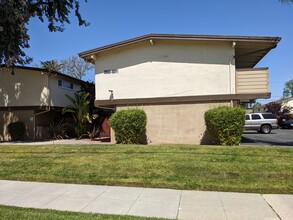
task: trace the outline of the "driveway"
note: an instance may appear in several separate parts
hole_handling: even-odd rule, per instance
[[[261,134],[255,131],[245,131],[242,136],[242,140],[241,145],[251,145],[270,146],[289,146],[293,147],[293,129],[274,129],[276,130],[272,130],[271,134]]]

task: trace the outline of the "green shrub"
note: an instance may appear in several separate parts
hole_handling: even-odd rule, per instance
[[[144,111],[145,110],[137,109],[129,109],[125,110],[120,110],[115,112],[111,117],[109,121],[111,126],[115,132],[115,136],[117,144],[136,144],[140,143],[141,138],[144,133],[145,133],[146,129],[146,125],[147,117]]]
[[[16,122],[13,122],[8,125],[8,131],[13,141],[14,140],[21,140],[25,134],[26,132],[26,128],[24,123],[20,121]]]
[[[60,122],[51,122],[49,125],[49,133],[52,139],[58,140],[59,139],[63,139],[67,137],[66,135],[67,129],[67,127],[65,123],[64,124],[62,119]]]
[[[239,145],[243,131],[245,122],[245,111],[238,107],[233,108],[225,106],[221,106],[207,111],[204,116],[207,129],[212,138],[214,143],[218,145]]]

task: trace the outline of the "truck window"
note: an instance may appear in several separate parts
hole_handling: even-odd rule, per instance
[[[258,115],[250,115],[252,116],[252,120],[258,120],[262,118]]]
[[[276,119],[276,117],[272,114],[262,114],[264,119]]]

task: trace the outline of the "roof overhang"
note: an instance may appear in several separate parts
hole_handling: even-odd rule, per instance
[[[92,83],[84,81],[80,79],[78,79],[68,75],[55,71],[42,68],[34,67],[25,66],[21,66],[17,65],[12,67],[8,67],[5,65],[0,65],[0,71],[1,69],[1,68],[6,69],[12,69],[12,68],[16,69],[27,70],[31,71],[42,72],[46,73],[50,75],[57,76],[64,79],[69,80],[76,83],[81,85],[88,84],[92,84]]]
[[[82,52],[78,54],[81,58],[94,63],[94,56],[101,53],[118,48],[137,43],[144,41],[148,41],[152,42],[156,40],[181,40],[204,41],[222,41],[231,42],[235,48],[235,52],[236,68],[252,68],[272,49],[276,47],[278,43],[281,39],[280,37],[272,37],[250,36],[235,36],[213,35],[195,35],[173,34],[149,34],[108,45],[94,49]]]

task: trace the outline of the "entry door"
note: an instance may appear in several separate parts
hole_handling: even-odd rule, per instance
[[[102,132],[101,130],[100,137],[103,138],[110,138],[110,131],[109,118],[107,115],[104,119],[101,128],[102,126]]]

